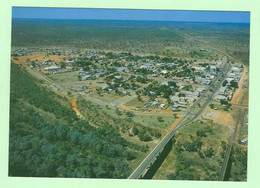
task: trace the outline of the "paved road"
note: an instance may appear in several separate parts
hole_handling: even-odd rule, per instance
[[[133,172],[128,178],[129,179],[138,179],[149,166],[153,161],[159,153],[169,141],[171,139],[178,129],[188,124],[196,119],[202,112],[216,93],[221,86],[222,82],[226,79],[227,75],[227,74],[230,69],[230,64],[228,63],[229,59],[227,57],[227,62],[224,67],[223,70],[225,70],[228,64],[229,68],[225,71],[227,72],[220,72],[218,75],[210,85],[200,97],[193,105],[186,114],[183,119],[179,122],[175,128],[166,134],[163,138],[155,147],[150,153],[142,162]],[[192,112],[194,108],[198,105],[212,86],[220,79],[223,74],[223,77],[221,81],[220,81],[206,101],[200,109],[191,120],[183,124],[183,123]]]

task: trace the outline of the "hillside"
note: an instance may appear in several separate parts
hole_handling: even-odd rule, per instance
[[[138,146],[129,142],[120,135],[117,129],[110,126],[104,125],[98,128],[91,126],[87,120],[79,120],[66,98],[62,98],[29,75],[26,71],[11,62],[11,81],[10,104],[10,138],[9,161],[9,176],[18,176],[57,177],[77,177],[81,178],[85,177],[94,178],[126,178],[132,171],[127,164],[127,160],[131,160],[135,158],[134,152],[141,150]]]

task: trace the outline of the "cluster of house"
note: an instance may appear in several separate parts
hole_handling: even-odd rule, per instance
[[[214,62],[210,63],[213,64],[213,65],[205,67],[201,66],[192,66],[191,68],[195,69],[194,72],[195,76],[196,74],[195,78],[187,77],[183,77],[177,78],[177,77],[174,79],[181,79],[183,81],[190,83],[194,83],[203,85],[207,85],[211,84],[212,80],[217,76],[217,71],[222,65],[223,64],[222,61],[218,61],[218,63]]]
[[[172,110],[175,111],[185,110],[185,107],[186,109],[188,105],[192,105],[197,99],[205,90],[205,88],[197,88],[192,91],[188,91],[182,90],[178,93],[177,93],[173,96],[170,98],[173,103]],[[181,96],[180,97],[177,95],[181,94]]]
[[[81,50],[79,49],[73,49],[57,48],[46,48],[41,50],[43,51],[47,54],[45,55],[54,55],[63,56],[76,55],[81,53]]]
[[[144,106],[146,108],[150,106],[154,106],[158,107],[158,105],[161,109],[165,109],[166,105],[165,103],[161,103],[160,100],[156,99],[154,101],[149,103],[145,103]]]
[[[41,65],[44,71],[54,71],[61,70],[61,66],[60,63],[54,61],[52,60],[47,59],[43,60],[43,61]],[[73,69],[73,64],[78,62],[77,58],[71,57],[68,60],[64,61],[65,65],[65,67],[66,69],[61,72],[72,71]],[[55,73],[57,72],[52,72]]]
[[[41,49],[37,48],[12,48],[11,53],[12,56],[24,56],[28,55],[33,52],[44,52],[46,56],[47,55],[50,55],[65,56],[69,59],[65,61],[64,62],[66,66],[66,69],[61,70],[61,68],[60,63],[47,59],[43,60],[41,65],[41,70],[45,71],[45,74],[47,70],[49,74],[50,73],[58,73],[54,71],[64,72],[73,70],[73,64],[78,62],[80,58],[82,58],[95,55],[100,53],[100,51],[88,50],[73,49],[45,48]]]
[[[160,67],[162,66],[167,67],[178,66],[178,64],[172,63],[164,63],[153,62],[149,63],[145,63],[145,64],[140,66],[139,69],[145,69],[154,74],[151,75],[154,77],[158,77],[160,75],[164,75],[168,73],[168,70],[162,70],[159,72],[155,69]]]
[[[12,48],[11,51],[11,56],[25,56],[29,54],[27,53],[31,53],[34,52],[38,50],[38,48]]]
[[[191,75],[189,76],[174,76],[175,81],[176,80],[181,80],[188,83],[194,83],[204,85],[209,85],[212,81],[217,75],[217,73],[223,64],[223,61],[215,61],[217,62],[212,62],[206,67],[201,65],[201,63],[197,63],[193,65],[189,65],[187,68],[194,71],[189,73]],[[179,72],[184,71],[183,67],[182,67],[175,63],[167,63],[149,62],[151,63],[146,63],[140,66],[139,69],[145,69],[153,73],[152,75],[153,77],[157,77],[161,75],[164,75],[170,72],[169,70],[160,70],[160,72],[157,71],[157,68],[159,68],[163,66],[168,68],[173,67],[177,67]]]
[[[185,110],[188,106],[192,105],[205,90],[205,88],[201,87],[194,88],[192,91],[182,90],[184,87],[183,85],[179,84],[177,85],[182,85],[178,88],[180,88],[180,91],[175,93],[174,95],[170,97],[170,99],[172,102],[173,103],[172,108],[173,111],[181,111]],[[160,102],[160,100],[159,99],[155,99],[154,101],[146,103],[144,105],[145,108],[152,106],[160,107],[161,109],[165,109],[166,105],[165,103]],[[168,84],[163,82],[161,85],[166,85]],[[155,92],[150,91],[151,95],[152,94]],[[173,87],[175,86],[171,86],[169,87]]]
[[[133,63],[137,66],[130,70],[129,65],[134,65],[130,62],[126,62],[125,54],[117,54],[112,55],[117,58],[110,62],[116,72],[123,72],[128,73],[132,70],[140,69],[145,69],[152,73],[153,77],[163,76],[171,72],[170,67],[176,67],[178,72],[185,71],[185,67],[193,71],[184,76],[176,76],[172,78],[177,81],[180,80],[189,84],[194,83],[208,86],[217,75],[217,73],[221,68],[224,63],[223,61],[217,61],[206,64],[195,62],[191,65],[182,64],[182,66],[174,61],[172,62],[161,62],[160,58],[155,61],[146,58],[146,56],[138,56],[143,58]],[[92,50],[64,49],[54,49],[48,48],[44,51],[50,54],[54,54],[67,56],[68,60],[65,61],[66,69],[61,70],[60,64],[56,62],[48,60],[44,60],[41,66],[44,71],[56,73],[54,71],[70,71],[75,69],[75,64],[82,58],[90,58],[95,57],[95,62],[102,64],[106,58],[106,52]],[[173,111],[188,107],[186,105],[192,104],[203,91],[199,91],[200,87],[194,91],[186,91],[182,90],[180,91],[181,97],[175,95],[171,97],[172,102],[174,102]],[[223,100],[224,99],[232,99],[232,93],[229,86],[232,80],[238,81],[243,70],[243,65],[237,65],[232,67],[232,70],[229,74],[226,80],[227,84],[219,89],[217,99]],[[112,71],[102,70],[102,68],[92,69],[85,71],[79,67],[78,72],[79,77],[83,80],[95,79],[112,73]],[[114,81],[107,85],[101,86],[102,91],[107,92],[107,91],[111,92],[115,88],[114,85],[120,83],[116,80],[120,80],[122,83],[117,87],[121,87],[125,80],[119,75],[114,75]],[[21,55],[37,50],[38,49],[24,48],[12,48],[12,54]],[[163,109],[166,105],[157,101],[152,101],[154,102],[145,105],[159,106]],[[126,95],[128,91],[121,91]],[[80,90],[79,88],[74,91]],[[122,66],[118,66],[119,63]],[[117,64],[112,63],[117,62]]]
[[[108,83],[106,84],[108,85],[103,85],[101,88],[103,92],[111,92],[116,90],[117,87],[117,93],[121,95],[126,95],[130,94],[130,92],[122,88],[121,88],[126,81],[122,76],[118,75],[114,75],[113,81],[112,81]],[[97,81],[97,83],[104,83],[104,81]]]
[[[239,82],[241,75],[242,70],[243,72],[243,67],[242,65],[232,66],[231,72],[228,73],[228,76],[225,81],[226,84],[221,86],[216,97],[217,100],[231,100],[235,91],[236,88],[234,88],[230,87],[232,81]]]
[[[129,72],[127,70],[129,69],[126,67],[120,67],[116,69],[117,72],[121,72],[124,71]]]
[[[100,69],[97,70],[91,69],[88,71],[83,71],[82,67],[78,72],[79,76],[80,76],[82,81],[86,80],[95,79],[106,75],[108,74],[112,72]]]
[[[77,92],[83,92],[84,90],[85,93],[89,93],[93,90],[89,89],[84,89],[84,87],[80,86],[76,87],[71,89]]]

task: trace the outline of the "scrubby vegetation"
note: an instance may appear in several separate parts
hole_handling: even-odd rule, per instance
[[[179,57],[204,58],[213,59],[217,57],[216,52],[205,48],[201,45],[186,38],[179,32],[194,36],[194,37],[202,41],[207,40],[212,45],[217,47],[248,64],[249,54],[249,24],[230,24],[196,23],[155,22],[129,21],[104,21],[62,20],[51,20],[14,19],[12,29],[12,46],[32,46],[36,47],[49,46],[57,46],[70,47],[85,48],[103,50],[124,51],[128,53],[142,53],[160,55],[171,57]]]
[[[231,156],[231,170],[228,175],[228,180],[233,181],[243,181],[247,180],[247,151],[245,148],[236,145],[236,146],[233,147],[233,150]]]
[[[219,174],[216,172],[219,172],[221,168],[222,159],[219,153],[221,152],[225,152],[224,148],[219,149],[220,142],[213,143],[213,139],[209,139],[207,138],[185,133],[181,133],[174,138],[177,140],[173,147],[171,155],[173,155],[176,160],[174,167],[171,172],[167,174],[167,179],[178,180],[217,180]]]
[[[144,141],[150,141],[161,137],[161,131],[158,129],[143,126],[132,121],[131,116],[133,116],[132,112],[127,112],[126,117],[115,117],[104,111],[99,106],[87,101],[83,100],[79,100],[79,103],[78,101],[80,111],[84,114],[88,121],[98,126],[99,127],[108,126],[113,127],[124,134],[129,134],[133,136],[138,136],[139,140]],[[116,113],[121,115],[121,111],[117,109]],[[146,152],[144,145],[141,149],[142,151]]]
[[[107,124],[103,124],[98,128],[91,126],[88,120],[79,120],[74,111],[66,106],[66,99],[62,100],[54,93],[47,88],[42,87],[40,83],[34,79],[18,66],[12,63],[11,72],[10,133],[9,166],[9,176],[31,176],[54,177],[81,177],[114,178],[126,178],[132,171],[127,164],[126,160],[132,160],[136,158],[134,151],[145,150],[146,148],[133,144],[122,138],[117,129]]]

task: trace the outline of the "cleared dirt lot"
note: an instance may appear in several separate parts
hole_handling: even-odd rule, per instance
[[[232,125],[233,126],[235,125],[235,121],[234,120],[231,112],[227,112],[215,110],[208,108],[207,108],[204,113],[203,117],[207,119],[212,120],[216,123],[228,126]]]
[[[11,60],[15,62],[17,64],[21,64],[23,63],[28,59],[32,61],[39,60],[37,61],[50,60],[57,62],[60,62],[68,60],[67,59],[67,57],[63,56],[52,55],[48,56],[40,55],[30,55],[28,56],[12,57],[11,56]]]
[[[243,86],[245,82],[245,79],[249,80],[248,79],[248,69],[246,66],[245,69],[242,75],[238,84],[239,87],[235,92],[231,101],[232,104],[237,104],[241,102],[240,100],[243,95],[244,91],[245,93],[245,88],[244,90]]]

